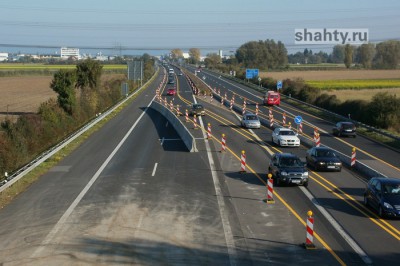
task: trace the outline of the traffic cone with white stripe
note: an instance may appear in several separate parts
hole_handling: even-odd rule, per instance
[[[189,118],[188,111],[186,108],[185,112],[185,116],[186,122],[189,122]]]
[[[286,124],[286,114],[287,113],[283,112],[282,121],[284,127]]]
[[[197,118],[195,114],[193,117],[194,129],[197,129]]]

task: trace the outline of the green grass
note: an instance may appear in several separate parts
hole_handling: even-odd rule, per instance
[[[306,81],[307,84],[314,87],[324,90],[333,90],[354,89],[365,89],[388,88],[400,88],[400,79],[365,79],[359,80],[355,80],[310,80]]]

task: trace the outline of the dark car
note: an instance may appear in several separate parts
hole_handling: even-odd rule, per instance
[[[369,206],[377,211],[380,217],[400,217],[400,179],[394,178],[388,178],[381,177],[377,178],[372,178],[368,183],[366,189],[364,193],[364,205]]]
[[[293,154],[289,153],[276,153],[272,156],[269,168],[269,173],[271,173],[275,184],[278,186],[282,184],[286,184],[287,185],[292,184],[296,184],[306,186],[308,186],[308,172],[305,166],[305,163],[301,161],[299,157]]]
[[[205,113],[204,106],[202,104],[196,103],[197,104],[192,104],[190,108],[190,115],[197,115],[197,116],[201,115],[205,115]]]
[[[315,169],[316,170],[337,171],[341,171],[342,167],[342,163],[334,151],[328,148],[324,147],[314,147],[306,151],[306,159],[307,165]]]
[[[356,126],[351,122],[339,122],[333,127],[332,131],[333,135],[335,135],[339,137],[342,136],[351,136],[355,138],[356,136]]]

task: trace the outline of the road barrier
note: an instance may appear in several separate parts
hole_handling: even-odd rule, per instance
[[[208,139],[211,139],[212,138],[211,129],[211,125],[212,124],[208,123],[207,134]]]
[[[269,173],[267,176],[268,177],[267,186],[267,203],[275,203],[275,202],[273,198],[273,183],[272,174]]]
[[[184,125],[178,117],[166,107],[160,104],[155,101],[153,101],[149,107],[157,111],[166,118],[169,122],[174,128],[182,139],[185,145],[191,153],[192,152],[197,152],[196,142],[194,137]]]
[[[351,164],[350,162],[351,167],[354,167],[356,164],[356,149],[354,146],[352,149],[351,160]]]
[[[306,249],[314,249],[316,248],[313,242],[313,231],[314,233],[313,227],[314,223],[314,219],[312,216],[312,212],[311,210],[307,212],[307,217],[308,215],[306,222],[306,241],[304,245]]]
[[[185,116],[186,122],[189,122],[189,118],[188,111],[186,108],[185,112]]]
[[[286,114],[287,113],[283,112],[282,119],[283,126],[287,125],[286,124]]]
[[[193,119],[194,129],[197,129],[197,119],[196,115],[193,115]]]
[[[256,105],[255,114],[258,115],[259,111],[259,107],[257,102]],[[232,109],[232,108],[231,107],[231,109]]]
[[[221,151],[219,152],[225,152],[226,150],[226,138],[225,134],[222,134],[221,147]]]
[[[241,154],[241,168],[240,173],[246,173],[246,157],[244,149]]]

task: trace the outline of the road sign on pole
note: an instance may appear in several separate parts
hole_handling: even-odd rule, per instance
[[[278,80],[277,83],[277,87],[278,91],[280,89],[282,89],[283,84],[281,80]]]
[[[294,122],[298,125],[302,122],[302,117],[301,116],[297,116],[294,118]]]
[[[246,69],[246,79],[251,79],[255,77],[258,77],[259,75],[259,69]]]

